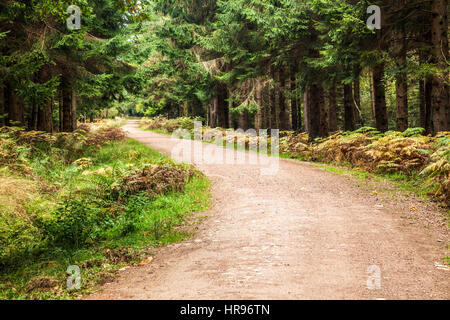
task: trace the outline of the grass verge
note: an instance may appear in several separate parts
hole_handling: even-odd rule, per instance
[[[10,239],[16,236],[26,237],[35,244],[15,254],[0,270],[0,299],[75,299],[92,292],[96,285],[110,281],[120,269],[133,264],[146,264],[152,248],[179,241],[190,236],[188,232],[176,227],[186,224],[189,214],[207,209],[209,205],[209,181],[199,174],[192,177],[182,190],[172,190],[154,196],[144,192],[136,192],[124,199],[110,198],[112,194],[106,193],[114,183],[114,173],[127,171],[131,167],[143,167],[155,165],[171,166],[171,162],[159,153],[131,139],[107,143],[98,149],[88,149],[83,155],[83,159],[92,164],[80,170],[80,163],[47,162],[41,158],[32,162],[33,172],[39,175],[49,188],[43,188],[33,179],[19,175],[5,167],[0,169],[0,180],[9,182],[18,189],[10,191],[10,195],[0,192],[0,201],[2,208],[6,198],[11,200],[11,194],[17,194],[17,199],[9,204],[11,210],[1,210],[4,217],[0,231]],[[81,288],[77,290],[68,290],[66,282],[69,276],[66,272],[69,266],[78,266],[81,271]],[[81,244],[76,244],[82,232],[73,232],[77,228],[90,231]],[[6,224],[11,221],[23,223],[30,234],[17,231],[22,230],[21,226],[13,226]],[[13,211],[24,216],[24,219],[6,220]],[[90,214],[94,216],[96,224],[89,224]],[[55,223],[52,222],[56,214],[58,218]],[[19,237],[22,244],[27,242]],[[56,237],[60,232],[62,237]]]

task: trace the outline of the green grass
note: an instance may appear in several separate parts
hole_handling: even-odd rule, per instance
[[[427,194],[430,189],[424,187],[425,180],[416,175],[412,176],[408,176],[402,173],[397,172],[391,173],[374,173],[368,172],[360,168],[356,168],[343,164],[339,165],[335,165],[324,163],[313,163],[315,166],[323,168],[327,171],[332,173],[341,175],[352,176],[364,181],[370,180],[378,182],[391,184],[394,188],[386,188],[382,191],[389,192],[398,192],[399,190],[415,194],[417,196],[425,200],[432,200]]]
[[[148,254],[148,249],[179,241],[191,235],[186,231],[182,231],[176,227],[184,225],[191,213],[205,210],[209,205],[209,181],[200,175],[191,180],[185,187],[183,192],[173,192],[155,197],[150,197],[144,194],[133,195],[126,202],[115,205],[115,201],[104,201],[100,207],[94,206],[96,219],[104,213],[117,212],[117,217],[106,219],[102,222],[100,230],[93,229],[100,235],[86,245],[71,247],[54,245],[43,238],[35,237],[36,248],[17,257],[13,263],[0,271],[0,299],[73,299],[92,291],[97,284],[113,276],[117,270],[127,265],[141,262]],[[103,168],[111,168],[112,172],[123,171],[131,165],[138,167],[168,161],[165,157],[134,140],[129,140],[109,143],[98,150],[92,150],[82,156],[92,159],[94,165],[85,170],[80,170],[74,164],[66,164],[48,159],[36,159],[32,165],[35,172],[50,184],[58,187],[57,191],[47,192],[32,190],[25,206],[28,215],[42,219],[49,219],[61,202],[76,199],[87,199],[87,207],[93,195],[97,195],[99,186],[106,181],[99,181],[92,176],[83,174],[86,170],[94,171]],[[80,290],[69,291],[65,283],[68,276],[66,271],[69,265],[78,265],[81,269],[82,286]],[[30,281],[41,277],[46,277],[54,282],[50,288],[30,288]],[[13,178],[13,173],[5,169],[4,175]]]

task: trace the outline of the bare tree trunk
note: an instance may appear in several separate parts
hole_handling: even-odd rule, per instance
[[[290,82],[290,90],[292,95],[291,99],[291,103],[292,123],[292,130],[296,131],[300,129],[299,123],[299,119],[301,115],[298,108],[298,97],[296,92],[297,90],[297,85],[296,81],[295,72],[292,72]]]
[[[225,129],[228,125],[228,112],[227,103],[226,99],[228,98],[227,95],[227,90],[225,86],[226,85],[220,84],[218,86],[218,97],[216,113],[217,113],[217,125]]]
[[[354,106],[352,90],[352,85],[350,84],[344,84],[344,130],[347,131],[352,131],[355,129],[354,120],[353,115],[354,117]]]
[[[329,88],[328,95],[328,100],[329,104],[328,108],[329,120],[329,128],[331,132],[333,132],[337,131],[337,113],[336,92],[336,86],[334,82],[333,85]]]
[[[243,129],[244,131],[248,130],[248,112],[246,109],[239,114],[238,123],[238,125],[239,129]]]
[[[426,125],[425,129],[428,134],[432,133],[432,94],[433,82],[431,77],[425,80],[425,119]]]
[[[40,131],[53,132],[52,106],[52,98],[47,101],[43,101],[41,105],[38,108],[36,116],[37,123],[34,124]],[[50,71],[49,66],[43,66],[39,74],[39,82],[42,84],[50,80],[51,79],[51,75]]]
[[[324,91],[322,85],[316,84],[308,84],[307,89],[305,93],[305,120],[305,124],[307,127],[307,132],[311,141],[318,137],[322,137],[326,136],[328,132],[327,123],[328,120],[326,116],[324,96]]]
[[[419,84],[419,126],[425,129],[426,127],[426,115],[425,96],[425,81],[420,79]]]
[[[284,68],[280,68],[282,69],[278,71],[279,93],[279,129],[282,130],[291,130],[291,126],[290,125],[288,108],[286,102],[285,94],[286,84],[286,80]]]
[[[212,100],[210,106],[210,110],[209,123],[208,125],[213,128],[217,127],[217,112],[218,100],[219,98],[217,94],[216,94]]]
[[[275,105],[276,101],[275,96],[275,92],[274,88],[269,88],[269,99],[268,114],[267,119],[268,117],[268,128],[272,129],[275,128],[276,128],[276,124],[275,109],[276,111]]]
[[[71,115],[72,107],[72,90],[70,87],[70,85],[67,80],[63,78],[61,85],[63,86],[61,87],[62,93],[62,127],[62,132],[71,132],[72,130],[72,119]]]
[[[228,127],[231,128],[236,128],[235,118],[235,114],[233,112],[232,114],[233,102],[231,98],[232,94],[231,88],[230,90],[228,87],[228,95],[229,99],[228,104]]]
[[[274,81],[274,86],[271,90],[271,95],[270,99],[271,103],[271,108],[270,112],[271,116],[271,124],[270,128],[272,129],[279,128],[278,123],[278,113],[279,107],[278,109],[277,80],[276,74],[273,70],[273,68],[271,68],[272,70],[271,75],[272,73],[272,78]]]
[[[375,88],[373,80],[374,80],[372,74],[372,70],[370,70],[369,75],[370,90],[371,106],[372,118],[374,126],[376,127],[376,123],[375,116],[376,112],[375,111]]]
[[[408,93],[407,79],[406,74],[401,74],[396,77],[396,106],[397,128],[398,131],[405,131],[408,127],[408,97],[407,93]]]
[[[355,75],[355,79],[353,85],[353,91],[354,115],[355,129],[360,123],[363,127],[364,125],[364,119],[362,118],[361,109],[361,103],[360,82],[360,77],[361,69],[359,66],[356,68]]]
[[[448,69],[447,61],[449,60],[448,55],[448,18],[447,16],[448,0],[432,0],[432,42],[434,50],[433,59],[442,74],[436,74],[433,76],[432,97],[432,114],[433,132],[436,133],[442,131],[446,131],[450,130],[450,114],[448,84]]]
[[[408,127],[408,86],[406,70],[407,56],[407,47],[406,43],[404,26],[400,26],[397,30],[394,31],[393,41],[394,39],[393,52],[396,59],[397,68],[401,71],[396,75],[396,113],[397,131],[405,131]],[[404,5],[404,1],[400,1],[400,5]]]
[[[32,130],[38,130],[39,107],[35,102],[32,106],[31,115],[29,126],[29,129]]]
[[[431,112],[432,108],[431,104],[432,100],[431,96],[432,88],[432,76],[427,76],[419,82],[419,86],[420,120],[420,126],[425,129],[426,134],[432,134],[431,125]],[[432,38],[430,26],[424,26],[421,34],[420,41],[423,42],[423,46],[418,49],[419,59],[421,65],[423,65],[431,62],[432,57],[431,50],[431,38]],[[431,20],[431,13],[428,13],[428,19]]]
[[[268,86],[265,86],[263,89],[262,93],[261,102],[263,105],[263,110],[262,108],[263,113],[262,118],[262,127],[263,129],[267,129],[269,126],[269,117],[270,115],[269,110],[270,112],[269,105],[268,101],[269,103],[270,98]]]
[[[77,97],[76,92],[73,88],[72,92],[71,111],[71,118],[72,122],[71,126],[72,131],[78,130],[77,129],[77,118],[78,120],[77,113]]]
[[[58,128],[59,132],[63,132],[63,94],[61,89],[59,89],[58,92],[58,104],[59,108],[58,109],[59,121]]]
[[[375,120],[376,127],[378,131],[385,132],[388,130],[388,120],[386,102],[385,95],[384,74],[384,63],[372,67],[371,72],[372,93],[373,109]]]
[[[303,121],[302,117],[302,113],[303,107],[302,105],[303,97],[299,95],[299,96],[296,97],[297,104],[298,116],[298,131],[302,131],[304,119]]]
[[[11,125],[9,121],[9,109],[10,97],[10,93],[11,87],[7,84],[9,83],[5,83],[4,91],[3,93],[4,109],[4,113],[5,115],[4,120],[5,126],[9,126]]]
[[[53,132],[52,109],[52,101],[49,101],[44,103],[44,105],[39,108],[38,115],[38,130],[43,131],[45,131],[51,133]]]
[[[258,110],[256,111],[255,122],[255,129],[257,130],[262,129],[263,124],[263,112],[262,91],[262,87],[258,87],[256,93],[256,102],[259,106]]]
[[[308,90],[307,88],[304,93],[303,100],[303,117],[304,127],[306,133],[309,133],[310,129],[309,122],[308,101],[309,97]]]
[[[13,124],[17,126],[25,126],[24,115],[24,106],[23,99],[18,96],[13,87],[8,84],[6,88],[7,96],[7,103],[6,105],[8,113],[8,124],[11,125]]]
[[[3,83],[0,83],[0,127],[5,126],[5,117],[4,117],[6,113],[5,110],[5,89],[4,91]]]
[[[328,114],[325,102],[325,92],[323,87],[321,83],[319,86],[318,84],[317,101],[320,112],[320,128],[319,133],[321,137],[325,137],[328,136],[329,131],[328,120]]]

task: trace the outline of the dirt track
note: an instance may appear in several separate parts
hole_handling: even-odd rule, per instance
[[[197,165],[212,181],[213,208],[202,215],[208,216],[190,240],[158,250],[151,264],[141,267],[134,267],[122,272],[116,282],[105,285],[88,299],[450,299],[449,279],[450,271],[437,268],[435,262],[442,263],[441,258],[446,254],[445,247],[448,242],[448,230],[440,224],[437,206],[409,197],[390,198],[371,194],[370,190],[376,186],[361,185],[355,179],[327,172],[310,164],[288,160],[280,160],[278,175],[260,175],[260,167],[256,165]],[[125,127],[131,137],[169,156],[176,142],[167,136],[138,130],[134,121]],[[377,265],[381,271],[381,289],[367,289],[367,267]],[[416,216],[421,216],[437,223],[424,227],[425,220]]]

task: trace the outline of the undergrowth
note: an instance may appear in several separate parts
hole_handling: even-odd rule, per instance
[[[435,136],[423,136],[423,128],[410,128],[403,132],[390,131],[382,134],[372,127],[363,127],[353,132],[338,132],[326,138],[319,138],[312,142],[306,133],[298,133],[287,131],[280,132],[280,142],[279,147],[280,157],[359,168],[368,172],[377,174],[394,180],[406,182],[408,186],[417,185],[416,193],[425,194],[450,207],[450,132],[442,132]],[[163,133],[171,133],[180,128],[188,131],[193,136],[194,119],[187,118],[169,119],[159,117],[150,119],[142,119],[140,124],[142,128]],[[239,131],[233,131],[234,135],[227,138],[239,142],[246,148],[260,145],[259,137]],[[227,129],[202,127],[202,136],[208,142],[213,142],[215,136],[226,137]],[[271,148],[271,142],[268,138],[267,146],[269,153]],[[231,142],[224,139],[223,144]]]
[[[365,127],[353,132],[338,132],[327,138],[319,139],[312,143],[308,142],[308,136],[304,134],[287,133],[280,141],[280,152],[286,154],[290,157],[308,161],[329,163],[359,168],[369,172],[379,174],[399,180],[414,182],[419,185],[429,196],[450,206],[450,132],[442,132],[435,136],[422,136],[422,128],[411,128],[403,132],[390,131],[383,134],[370,127]]]
[[[127,265],[141,263],[149,253],[147,249],[185,238],[188,234],[176,228],[183,224],[189,213],[205,209],[208,203],[208,181],[198,172],[185,165],[176,164],[156,152],[133,140],[126,139],[122,129],[108,125],[97,128],[82,125],[77,132],[52,135],[40,132],[27,132],[20,128],[0,128],[0,299],[63,299],[74,298],[91,291],[95,284],[103,283],[113,276],[117,270]],[[82,285],[79,290],[68,290],[66,269],[71,265],[80,266]]]

